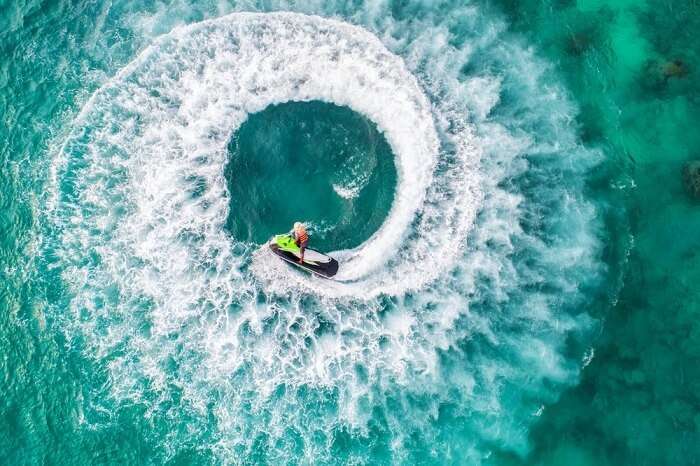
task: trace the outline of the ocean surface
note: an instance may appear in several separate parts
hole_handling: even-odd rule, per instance
[[[468,465],[694,465],[700,460],[700,203],[683,179],[684,164],[700,158],[700,3],[696,1],[495,0],[491,1],[125,1],[3,0],[0,11],[0,464]],[[271,234],[287,232],[295,220],[308,223],[312,246],[337,257],[342,265],[334,281],[313,277],[279,261],[264,246]]]

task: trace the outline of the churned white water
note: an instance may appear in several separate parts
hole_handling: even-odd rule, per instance
[[[580,147],[570,123],[574,111],[559,88],[541,76],[547,67],[516,41],[501,41],[502,25],[482,25],[477,11],[469,7],[459,12],[461,20],[474,23],[472,40],[450,38],[446,25],[427,19],[381,31],[375,21],[364,28],[334,19],[291,13],[238,13],[176,29],[158,39],[90,98],[56,160],[56,218],[61,234],[61,258],[72,295],[70,331],[84,336],[86,353],[107,365],[114,399],[145,404],[149,416],[187,415],[187,433],[195,438],[214,424],[216,444],[207,446],[231,461],[231,453],[249,454],[261,432],[270,440],[271,458],[302,457],[308,462],[331,460],[333,437],[340,429],[363,439],[379,421],[399,462],[411,442],[441,443],[441,425],[446,409],[464,425],[460,455],[476,459],[486,456],[489,442],[498,441],[516,450],[524,449],[528,416],[557,394],[555,387],[575,381],[581,361],[562,354],[568,335],[585,331],[591,323],[580,305],[579,285],[596,275],[598,250],[593,207],[582,199],[579,177],[595,163],[597,155]],[[335,282],[306,276],[283,265],[263,247],[237,241],[223,228],[230,204],[224,176],[228,141],[248,116],[274,103],[319,100],[349,107],[374,122],[391,146],[399,179],[392,207],[383,224],[366,242],[352,250],[333,252],[342,264]],[[463,73],[468,63],[477,63],[478,74]],[[356,186],[338,186],[349,197]],[[506,71],[489,72],[507,62]]]

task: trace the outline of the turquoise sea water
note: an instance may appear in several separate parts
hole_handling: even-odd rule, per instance
[[[5,2],[0,5],[0,289],[0,451],[5,464],[475,464],[620,465],[696,464],[700,453],[700,368],[698,205],[681,183],[683,163],[700,158],[698,82],[700,8],[695,2],[410,2]],[[339,281],[316,280],[280,264],[262,248],[266,237],[300,219],[310,222],[313,244],[341,259]]]
[[[348,109],[320,102],[293,102],[269,108],[248,118],[229,144],[230,158],[225,170],[231,205],[227,225],[232,236],[261,245],[274,234],[287,231],[296,220],[303,219],[314,237],[314,246],[320,250],[341,249],[357,246],[369,238],[379,227],[389,212],[396,186],[396,174],[390,147],[371,122]]]

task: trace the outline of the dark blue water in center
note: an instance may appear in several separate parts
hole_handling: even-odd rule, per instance
[[[306,223],[312,236],[314,247],[329,250],[352,248],[362,243],[380,227],[391,207],[396,187],[396,172],[390,147],[375,125],[366,118],[345,107],[315,101],[311,102],[294,102],[273,106],[249,117],[236,133],[229,144],[229,162],[225,170],[231,205],[227,225],[235,239],[262,244],[274,234],[288,231],[296,220]]]

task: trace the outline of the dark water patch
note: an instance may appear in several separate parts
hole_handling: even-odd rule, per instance
[[[695,160],[685,164],[683,168],[683,177],[684,183],[689,193],[692,197],[696,199],[700,199],[700,160]]]
[[[611,10],[603,8],[595,12],[589,12],[583,13],[574,10],[567,18],[563,39],[563,47],[567,54],[578,57],[593,49],[601,49],[605,47],[609,24],[614,21],[614,14]]]
[[[315,101],[288,103],[270,107],[248,118],[229,144],[230,159],[225,171],[230,197],[230,211],[226,226],[237,240],[262,244],[274,234],[288,232],[295,221],[308,223],[314,246],[323,249],[349,248],[359,245],[375,232],[385,219],[391,207],[396,186],[396,172],[390,147],[375,125],[362,116],[345,107]]]

